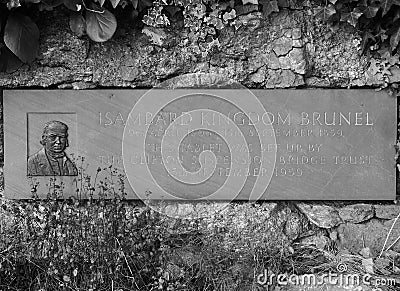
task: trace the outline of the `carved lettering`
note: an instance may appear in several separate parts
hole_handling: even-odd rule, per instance
[[[364,125],[372,126],[374,124],[371,120],[368,112],[317,112],[308,113],[306,112],[301,112],[301,120],[300,125],[324,126],[349,125],[349,126],[353,125],[357,126]]]
[[[208,112],[201,114],[201,124],[208,125],[217,125],[222,127],[229,125],[231,119],[237,126],[250,125],[256,125],[261,123],[264,125],[284,125],[291,126],[293,118],[289,112],[266,112],[261,115],[256,112],[251,112],[247,113],[242,112],[228,113],[227,118],[223,118],[218,114]],[[301,112],[299,125],[304,126],[312,125],[313,126],[340,126],[344,125],[351,126],[360,126],[362,125],[373,126],[373,122],[369,112]],[[175,112],[162,112],[155,115],[150,112],[144,112],[134,116],[130,116],[129,121],[131,126],[143,126],[153,124],[159,124],[167,125],[173,122],[179,115]],[[122,112],[107,111],[98,113],[98,123],[104,127],[113,126],[125,126],[128,119]],[[182,112],[182,119],[179,125],[187,125],[193,121],[192,116],[187,112]]]

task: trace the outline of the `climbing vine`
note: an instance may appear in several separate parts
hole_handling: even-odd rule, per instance
[[[301,9],[305,6],[311,7],[315,17],[331,25],[333,29],[339,29],[339,24],[345,23],[354,27],[359,30],[363,37],[362,49],[365,54],[369,54],[378,52],[386,58],[392,61],[391,57],[396,55],[399,49],[400,35],[400,0],[333,0],[309,3],[310,1],[294,0],[137,0],[0,0],[1,41],[0,46],[0,71],[13,72],[23,63],[31,63],[37,56],[39,44],[39,29],[29,15],[29,11],[36,11],[51,10],[58,6],[64,6],[70,10],[70,16],[69,25],[72,32],[80,37],[86,35],[95,42],[103,42],[109,40],[115,33],[119,19],[118,12],[129,11],[120,15],[128,16],[129,20],[144,26],[142,31],[148,35],[155,44],[161,44],[163,35],[156,30],[166,27],[181,28],[187,28],[188,36],[185,44],[191,49],[203,54],[219,44],[218,39],[219,32],[227,26],[239,27],[241,24],[237,16],[254,14],[265,17],[284,8],[295,9]]]
[[[382,48],[391,53],[396,53],[400,40],[400,0],[329,0],[329,4],[323,4],[315,9],[315,15],[324,21],[336,26],[341,22],[347,23],[362,32],[363,39],[362,46],[364,52],[375,51]]]

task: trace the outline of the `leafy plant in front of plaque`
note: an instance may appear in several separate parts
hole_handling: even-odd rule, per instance
[[[343,255],[336,247],[337,235],[323,233],[311,244],[306,239],[316,231],[294,204],[282,203],[232,203],[223,211],[206,217],[200,208],[201,217],[169,218],[136,201],[125,201],[125,176],[112,166],[96,168],[90,175],[86,169],[90,168],[83,157],[77,157],[74,161],[78,168],[75,193],[67,193],[58,177],[49,178],[45,191],[46,199],[38,199],[39,183],[32,177],[32,199],[28,201],[10,201],[0,198],[0,274],[2,290],[50,290],[54,291],[77,290],[195,290],[250,290],[254,285],[255,275],[262,275],[265,271],[278,274],[291,270],[295,274],[326,273],[337,267],[338,262],[344,262],[354,274],[364,273],[362,256]],[[384,257],[375,259],[373,266],[378,275],[394,276],[399,274],[400,258],[398,253],[393,252],[389,261],[389,249]],[[382,266],[386,272],[381,274]]]
[[[76,183],[76,190],[73,194],[66,191],[60,177],[50,177],[45,185],[41,185],[36,177],[30,177],[32,199],[27,201],[8,201],[0,198],[0,281],[1,289],[29,290],[146,290],[146,286],[153,284],[152,275],[156,274],[159,266],[159,237],[166,237],[159,214],[138,203],[129,203],[125,199],[125,177],[123,173],[111,166],[98,168],[92,176],[88,173],[84,157],[77,157],[74,161],[78,168],[78,176],[74,178]]]

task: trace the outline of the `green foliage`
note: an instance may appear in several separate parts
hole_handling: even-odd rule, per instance
[[[115,17],[112,13],[105,9],[102,10],[102,11],[95,6],[92,6],[96,9],[86,11],[86,17],[85,21],[86,25],[86,31],[89,37],[93,40],[97,42],[102,42],[106,41],[111,38],[115,31],[117,26],[117,22]],[[101,13],[98,12],[101,11]]]
[[[5,24],[3,35],[4,44],[0,44],[1,49],[0,54],[0,70],[8,72],[18,69],[22,64],[21,62],[30,63],[36,58],[39,45],[39,30],[36,24],[27,16],[13,11],[7,17],[0,18],[1,22]],[[11,7],[16,3],[8,5]]]
[[[79,37],[82,37],[85,33],[85,23],[86,25],[85,19],[81,14],[77,13],[72,13],[74,14],[71,14],[69,22],[70,28],[73,33]]]
[[[212,206],[210,215],[185,219],[177,219],[164,216],[141,203],[125,200],[125,176],[113,167],[98,168],[94,176],[87,175],[84,157],[79,157],[74,161],[79,168],[75,194],[64,193],[62,181],[57,178],[49,178],[47,193],[37,193],[39,180],[31,179],[31,189],[32,199],[27,201],[11,201],[0,199],[0,290],[64,291],[113,290],[150,290],[248,290],[256,284],[254,275],[262,272],[267,265],[276,273],[293,268],[291,261],[286,260],[288,243],[279,225],[285,222],[279,209],[272,210],[271,206],[251,203],[231,205],[223,212],[214,214]],[[38,195],[47,194],[46,199],[38,199]],[[158,209],[169,206],[161,202]]]
[[[26,63],[31,63],[35,58],[37,54],[38,48],[39,34],[39,30],[35,23],[27,16],[19,14],[15,12],[9,15],[5,28],[4,35],[4,41],[6,46],[22,61]]]
[[[400,33],[400,0],[337,0],[330,0],[330,3],[321,5],[314,10],[314,15],[322,20],[331,24],[337,26],[339,22],[346,23],[356,28],[361,32],[363,37],[362,48],[364,52],[375,51],[382,48],[394,55],[399,51]]]
[[[218,214],[208,218],[176,219],[165,217],[145,206],[133,204],[115,197],[109,196],[94,200],[73,199],[57,200],[55,196],[50,196],[45,200],[34,200],[23,202],[0,201],[0,290],[46,290],[60,291],[69,290],[77,291],[98,290],[248,290],[255,284],[254,274],[260,274],[267,265],[276,273],[293,268],[292,264],[285,257],[289,255],[285,241],[281,241],[279,234],[272,231],[275,221],[270,216],[269,210],[260,205],[249,204],[231,205],[225,214]]]
[[[62,291],[69,290],[73,291],[106,290],[124,291],[185,290],[189,291],[204,290],[258,290],[257,276],[266,270],[276,273],[298,274],[334,271],[338,261],[329,246],[324,249],[291,242],[288,236],[288,215],[302,219],[297,209],[266,203],[234,203],[228,205],[223,211],[215,213],[213,206],[208,209],[212,212],[197,218],[194,213],[186,219],[176,219],[165,216],[141,203],[125,200],[124,175],[112,167],[98,168],[93,178],[85,172],[87,166],[83,157],[74,160],[78,167],[78,176],[75,196],[63,191],[63,183],[57,178],[49,178],[47,199],[37,199],[38,182],[32,177],[31,184],[32,199],[27,201],[11,201],[0,199],[0,290]],[[158,209],[163,209],[162,213],[166,213],[169,205],[161,202]]]
[[[117,25],[116,12],[121,9],[129,9],[131,21],[142,20],[145,25],[156,27],[164,27],[172,25],[179,28],[184,27],[190,29],[197,25],[198,27],[194,29],[196,35],[192,35],[190,43],[196,43],[196,50],[201,54],[206,54],[214,45],[218,45],[217,39],[219,31],[228,25],[233,25],[237,16],[236,9],[241,10],[244,14],[260,10],[267,17],[273,12],[278,12],[280,7],[290,7],[289,1],[264,0],[223,1],[193,0],[195,1],[179,0],[77,0],[7,0],[6,5],[9,11],[2,21],[7,23],[4,33],[5,48],[1,49],[0,60],[0,70],[9,72],[14,70],[24,63],[31,63],[37,56],[39,35],[37,26],[28,15],[33,11],[51,10],[62,5],[71,10],[69,25],[73,33],[80,37],[86,35],[95,42],[103,42],[108,40],[114,35]],[[15,63],[15,59],[8,61],[10,54],[16,55],[19,61]]]
[[[37,19],[41,10],[51,10],[59,6],[64,6],[70,10],[69,28],[78,37],[87,37],[96,42],[103,42],[112,38],[120,21],[130,21],[148,35],[150,42],[158,46],[173,42],[178,43],[194,58],[204,58],[212,51],[220,46],[219,37],[227,27],[239,28],[243,25],[250,25],[257,22],[259,17],[268,17],[273,13],[287,8],[292,9],[300,9],[304,7],[313,7],[315,17],[331,25],[332,31],[343,29],[343,25],[349,25],[355,27],[360,33],[363,39],[361,45],[363,52],[377,59],[386,52],[393,56],[400,50],[400,0],[331,0],[327,1],[317,0],[313,2],[296,0],[136,0],[3,0],[4,9],[0,7],[0,19],[3,29],[0,33],[4,41],[0,46],[0,71],[12,72],[20,67],[24,63],[30,63],[37,57],[39,36],[37,27],[33,20]],[[182,36],[175,39],[167,38],[167,29],[173,35]]]
[[[166,237],[160,221],[160,216],[151,209],[128,204],[125,200],[124,176],[111,167],[98,170],[93,180],[86,173],[81,163],[78,176],[76,194],[66,199],[62,182],[54,178],[49,178],[47,198],[43,200],[37,199],[37,188],[38,182],[32,179],[32,200],[23,202],[0,201],[0,290],[36,290],[149,290],[154,281],[153,275],[160,268],[159,255],[160,237]],[[99,199],[92,199],[95,194]],[[102,179],[98,179],[103,172]]]
[[[11,52],[4,44],[0,43],[0,71],[10,73],[17,70],[21,65],[22,64],[21,62],[16,55]]]
[[[79,36],[83,36],[86,33],[93,40],[97,42],[103,42],[109,40],[115,32],[117,25],[117,21],[113,13],[102,6],[107,4],[112,8],[116,8],[117,5],[126,5],[126,1],[114,0],[110,0],[106,3],[104,0],[94,1],[100,3],[100,7],[93,2],[80,0],[27,0],[23,2],[24,6],[22,6],[20,0],[10,0],[6,2],[9,12],[2,11],[1,22],[5,23],[5,28],[3,34],[2,32],[5,47],[1,46],[0,55],[0,71],[11,72],[20,67],[23,63],[31,63],[37,56],[39,44],[39,30],[37,26],[28,15],[27,13],[36,10],[51,10],[58,6],[63,5],[71,11],[70,27],[73,32]],[[10,61],[10,55],[16,56],[18,60],[12,57]]]
[[[316,8],[314,12],[316,17],[317,17],[323,20],[324,21],[329,21],[327,20],[331,18],[330,17],[336,13],[336,11],[333,5],[331,4],[329,4],[329,5],[321,7]]]
[[[1,229],[0,249],[2,253],[0,257],[0,280],[1,290],[6,290],[7,285],[16,290],[67,290],[111,290],[111,285],[126,290],[142,290],[153,283],[152,275],[156,273],[159,266],[158,255],[159,237],[163,236],[162,231],[157,224],[158,218],[149,210],[132,207],[114,199],[107,201],[103,199],[90,201],[69,200],[59,201],[49,199],[44,201],[35,200],[23,205],[8,203],[3,203],[3,212],[7,213],[14,221],[8,227]]]

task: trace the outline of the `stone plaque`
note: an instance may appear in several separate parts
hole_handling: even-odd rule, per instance
[[[123,196],[130,199],[202,200],[394,200],[396,193],[395,145],[397,131],[396,100],[385,93],[371,90],[264,90],[184,89],[168,90],[155,89],[149,90],[97,90],[83,91],[61,90],[4,90],[5,194],[7,198],[20,199],[51,196],[62,198],[73,196],[86,198],[103,196],[108,197]]]

